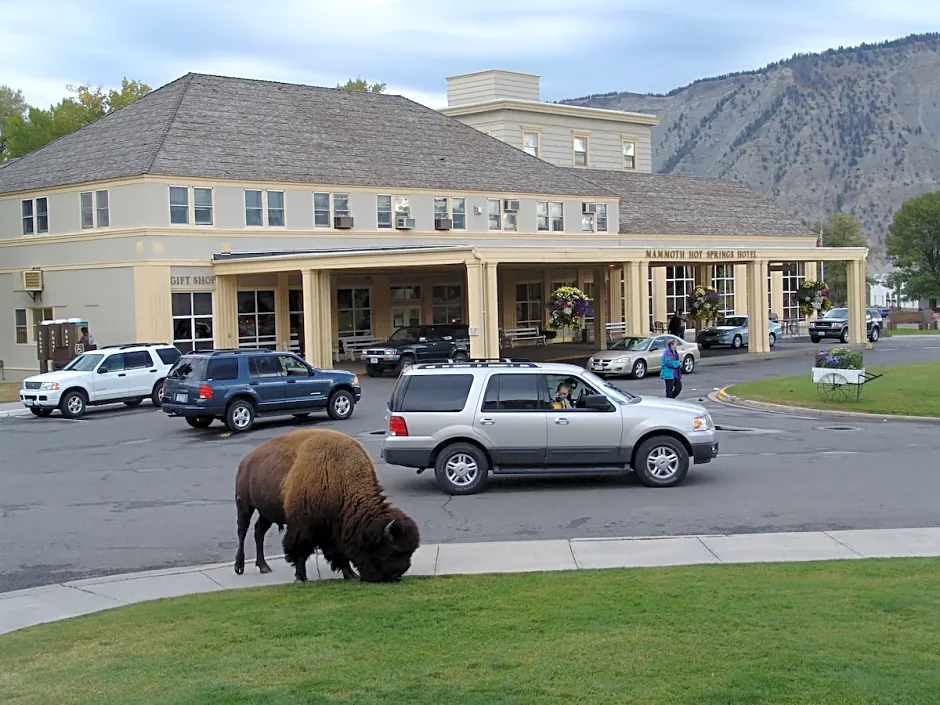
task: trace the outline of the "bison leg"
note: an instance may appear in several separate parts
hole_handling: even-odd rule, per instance
[[[341,552],[335,549],[322,548],[323,556],[334,572],[341,572],[345,580],[359,579],[351,566],[348,558]]]
[[[286,559],[288,563],[294,566],[295,570],[295,579],[300,582],[307,582],[306,561],[313,552],[314,547],[300,537],[299,532],[292,530],[289,525],[283,540],[283,547]]]
[[[236,496],[238,548],[235,559],[234,569],[236,574],[243,575],[245,558],[244,545],[254,508]]]
[[[255,535],[256,553],[256,565],[262,574],[270,573],[271,569],[264,556],[264,538],[266,533],[272,525],[272,521],[260,513],[256,522],[254,531]]]

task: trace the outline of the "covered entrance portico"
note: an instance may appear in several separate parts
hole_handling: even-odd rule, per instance
[[[773,271],[783,263],[833,261],[847,261],[851,343],[865,342],[865,263],[868,248],[820,248],[800,242],[782,242],[777,238],[760,248],[714,247],[703,249],[678,242],[668,248],[624,244],[601,247],[557,246],[484,246],[452,245],[222,254],[212,257],[216,286],[214,302],[216,348],[238,348],[238,292],[242,279],[265,275],[277,278],[277,347],[291,345],[290,287],[299,285],[297,323],[302,319],[302,349],[307,360],[318,367],[330,367],[340,334],[353,314],[340,305],[337,292],[360,291],[372,296],[360,331],[382,338],[400,324],[459,321],[468,325],[473,358],[496,358],[500,355],[502,327],[514,327],[524,315],[527,324],[545,320],[544,302],[555,284],[568,283],[574,271],[575,283],[585,287],[590,272],[595,341],[604,341],[608,321],[623,322],[625,335],[642,336],[650,333],[652,281],[658,268],[675,265],[703,268],[721,265],[742,270],[747,279],[739,293],[738,314],[760,313],[751,317],[748,347],[751,352],[769,352],[768,303],[772,299]],[[538,295],[527,293],[532,282],[541,282]],[[442,298],[449,292],[450,305]],[[345,281],[363,283],[346,286]]]

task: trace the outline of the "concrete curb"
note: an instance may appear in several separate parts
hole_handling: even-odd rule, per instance
[[[10,408],[4,409],[0,408],[0,418],[8,418],[30,416],[31,412],[26,407],[21,407],[19,408]]]
[[[440,544],[422,545],[414,556],[409,575],[431,576],[679,566],[768,562],[797,562],[878,558],[940,557],[940,527],[900,529],[848,530],[754,534],[704,534],[700,535]],[[0,634],[37,625],[142,602],[199,593],[293,583],[293,572],[281,557],[270,556],[273,572],[262,576],[249,559],[244,575],[235,575],[231,562],[208,564],[78,580],[0,594]],[[308,573],[312,581],[339,579],[317,555],[308,561]]]
[[[736,396],[727,394],[727,387],[707,395],[710,400],[729,406],[781,413],[806,414],[822,417],[845,418],[852,418],[863,420],[885,422],[895,421],[931,424],[940,424],[940,417],[900,415],[881,415],[862,412],[840,411],[797,406],[790,406],[742,399]]]

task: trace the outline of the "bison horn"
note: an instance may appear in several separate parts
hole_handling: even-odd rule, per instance
[[[391,533],[393,525],[395,524],[395,520],[391,520],[385,527],[384,529],[384,533],[387,537],[391,537]]]

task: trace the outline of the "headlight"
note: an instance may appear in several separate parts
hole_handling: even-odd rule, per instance
[[[59,390],[59,383],[53,382],[43,382],[40,390],[47,391],[55,391]]]
[[[619,363],[627,363],[630,361],[630,357],[622,356],[617,358],[612,362]]]
[[[693,429],[696,431],[702,431],[709,430],[712,424],[710,415],[706,413],[706,415],[693,418]]]
[[[358,387],[360,386],[360,382],[358,377],[357,375],[353,377],[353,379],[352,383],[354,387]]]
[[[836,322],[838,323],[835,323],[831,326],[834,328],[840,329],[840,328],[844,327],[844,324],[840,322]]]
[[[389,356],[397,354],[396,350],[392,349],[385,349],[382,354]]]

